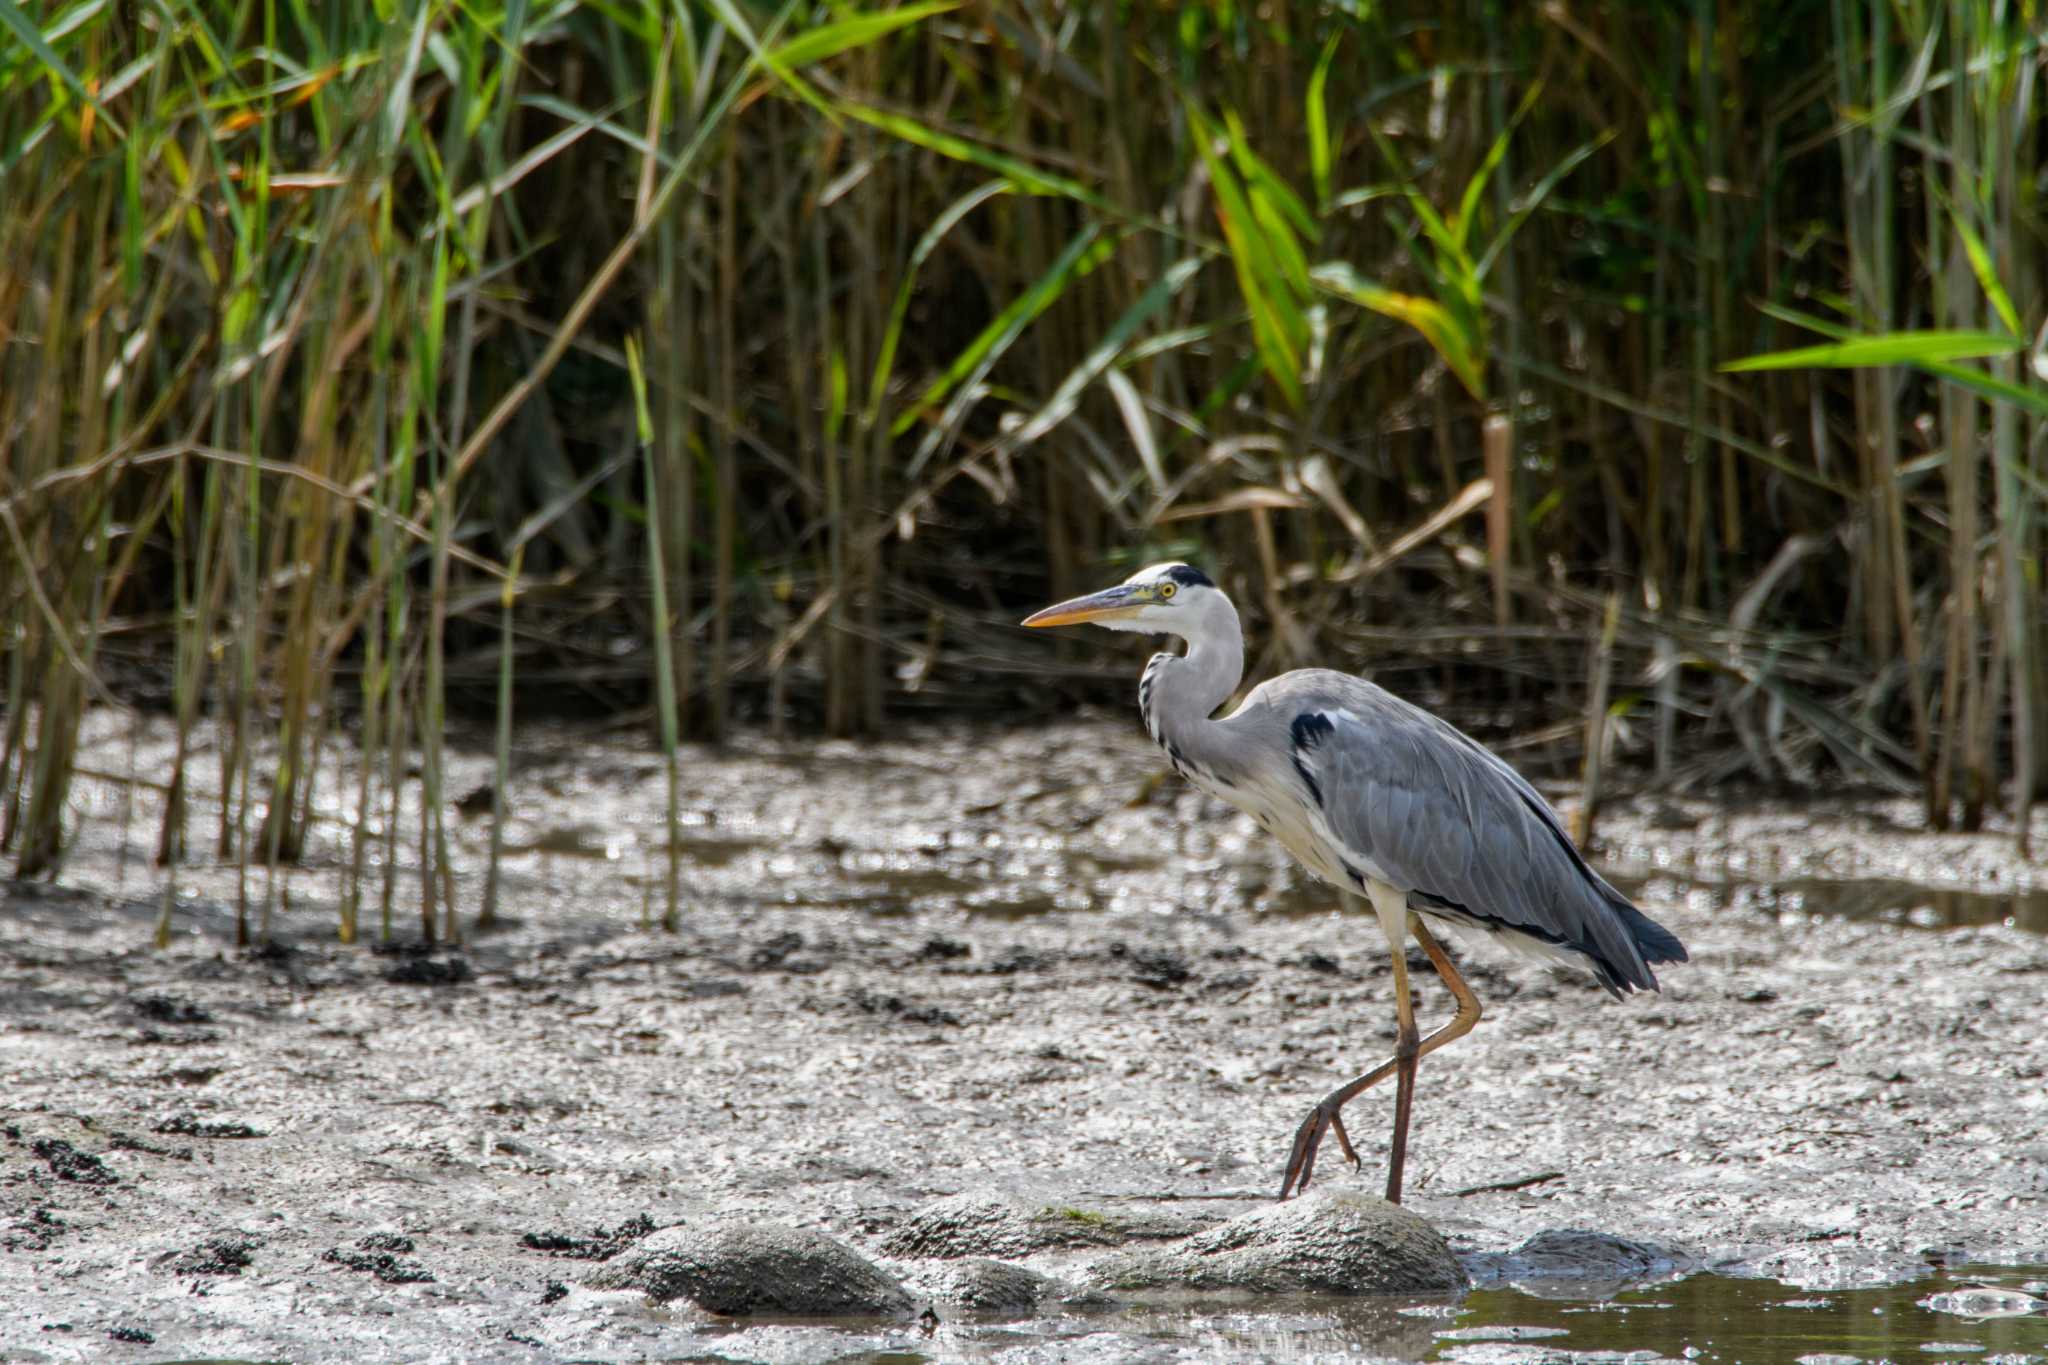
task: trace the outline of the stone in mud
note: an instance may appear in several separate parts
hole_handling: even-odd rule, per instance
[[[1098,1261],[1085,1272],[1088,1282],[1108,1290],[1180,1289],[1377,1294],[1459,1291],[1467,1285],[1465,1275],[1440,1233],[1417,1214],[1376,1198],[1340,1191],[1320,1191],[1302,1198],[1256,1210],[1165,1247],[1123,1252]]]
[[[921,1208],[883,1240],[882,1247],[888,1255],[906,1258],[1019,1257],[1047,1249],[1121,1246],[1133,1241],[1177,1239],[1197,1231],[1200,1225],[1170,1214],[1135,1211],[1113,1211],[1061,1205],[1033,1205],[1003,1194],[971,1192],[943,1198]]]
[[[593,1289],[638,1289],[662,1302],[683,1298],[708,1311],[729,1315],[776,1313],[804,1316],[891,1316],[908,1314],[914,1306],[911,1297],[894,1279],[844,1244],[822,1233],[755,1222],[723,1220],[656,1231],[597,1272],[588,1282]]]

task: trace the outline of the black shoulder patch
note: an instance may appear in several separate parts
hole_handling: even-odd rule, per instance
[[[1188,587],[1197,586],[1215,586],[1212,580],[1200,570],[1185,564],[1178,564],[1167,571],[1165,576],[1179,585]]]
[[[1328,717],[1318,712],[1303,712],[1295,717],[1290,728],[1293,752],[1292,757],[1293,766],[1306,785],[1315,806],[1323,806],[1323,796],[1316,776],[1302,756],[1314,749],[1334,732],[1334,726]]]
[[[1299,749],[1312,749],[1329,737],[1334,731],[1333,722],[1325,715],[1319,712],[1303,712],[1295,717],[1291,726],[1291,735],[1294,746]]]

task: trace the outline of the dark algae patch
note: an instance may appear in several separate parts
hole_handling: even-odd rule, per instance
[[[409,956],[402,959],[386,971],[385,979],[393,983],[429,986],[447,986],[465,983],[473,979],[474,971],[466,958],[455,956],[447,957]]]
[[[175,1274],[202,1276],[237,1276],[253,1263],[253,1253],[262,1245],[261,1240],[246,1234],[235,1233],[212,1236],[174,1258],[170,1267]]]
[[[266,1137],[266,1133],[240,1121],[224,1120],[202,1120],[191,1114],[178,1114],[159,1122],[152,1130],[160,1134],[215,1139],[254,1139]]]
[[[963,1022],[957,1015],[941,1007],[909,1001],[898,995],[859,988],[850,997],[852,1005],[861,1013],[886,1015],[910,1023],[932,1026],[957,1027]]]
[[[25,1218],[10,1225],[0,1237],[0,1248],[10,1252],[21,1251],[37,1252],[48,1250],[70,1226],[47,1207],[39,1205],[31,1209]]]
[[[590,1234],[581,1236],[557,1232],[529,1232],[522,1235],[520,1243],[529,1249],[568,1259],[605,1261],[652,1233],[656,1226],[651,1217],[644,1213],[613,1228],[596,1227]]]
[[[109,1134],[109,1145],[112,1149],[130,1151],[182,1161],[190,1161],[195,1158],[191,1147],[167,1148],[153,1144],[116,1129]]]
[[[414,1251],[413,1239],[400,1235],[379,1233],[360,1238],[353,1249],[330,1249],[323,1253],[322,1260],[358,1272],[371,1274],[381,1282],[389,1284],[434,1283],[436,1277],[424,1265],[399,1254]]]
[[[1108,953],[1111,958],[1129,964],[1131,979],[1157,989],[1170,989],[1189,982],[1193,974],[1185,959],[1177,952],[1167,949],[1141,947],[1134,949],[1122,942],[1109,946]]]
[[[150,1022],[168,1024],[200,1024],[214,1022],[214,1015],[204,1007],[165,995],[149,994],[135,997],[131,1002],[131,1006],[137,1016]]]
[[[59,1179],[81,1184],[96,1185],[117,1184],[118,1178],[98,1156],[80,1151],[69,1142],[61,1139],[43,1138],[31,1142],[31,1148]]]

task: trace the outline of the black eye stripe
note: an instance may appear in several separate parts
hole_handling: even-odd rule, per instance
[[[1185,564],[1176,564],[1165,573],[1164,577],[1184,587],[1201,586],[1214,586],[1212,580],[1200,570]]]

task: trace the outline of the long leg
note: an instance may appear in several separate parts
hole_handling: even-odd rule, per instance
[[[1406,1155],[1408,1132],[1419,1054],[1419,1037],[1414,1018],[1412,996],[1408,978],[1405,948],[1405,933],[1395,939],[1393,962],[1397,1024],[1395,1055],[1397,1089],[1392,1134],[1389,1146],[1386,1198],[1389,1203],[1399,1203]],[[1415,919],[1403,913],[1408,925],[1415,925]]]
[[[1343,1156],[1355,1166],[1361,1164],[1346,1135],[1339,1115],[1343,1105],[1360,1093],[1399,1071],[1398,1056],[1345,1084],[1316,1105],[1297,1131],[1280,1197],[1308,1189],[1318,1147],[1326,1130],[1336,1133]],[[1422,920],[1411,915],[1408,926],[1457,1003],[1454,1018],[1416,1045],[1416,1061],[1470,1031],[1481,1019],[1483,1007]]]

